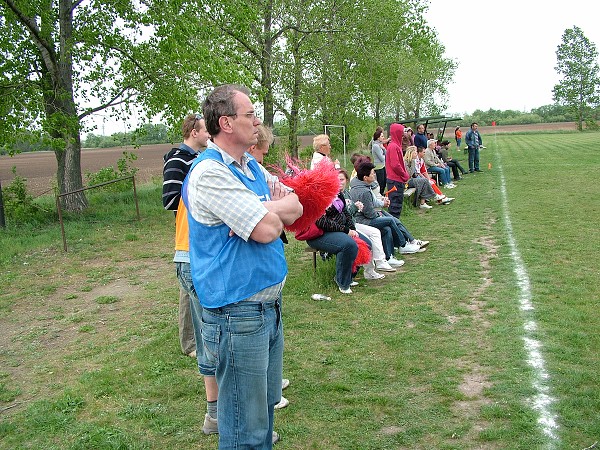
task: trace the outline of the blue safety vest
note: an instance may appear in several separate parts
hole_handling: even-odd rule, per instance
[[[223,162],[222,156],[218,151],[208,148],[193,163],[182,187],[182,197],[188,210],[190,249],[190,260],[192,279],[201,304],[205,308],[216,308],[244,300],[265,289],[282,282],[287,274],[287,269],[282,242],[279,238],[268,244],[259,243],[250,239],[246,241],[236,235],[229,236],[230,228],[225,224],[214,226],[207,226],[195,220],[189,212],[188,195],[188,179],[196,165],[207,159]],[[263,201],[270,200],[270,192],[262,171],[256,160],[251,159],[248,165],[255,179],[251,179],[231,165],[228,166],[231,172],[249,189],[255,193]]]

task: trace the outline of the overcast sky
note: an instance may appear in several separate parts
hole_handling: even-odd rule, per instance
[[[533,108],[553,103],[551,91],[560,78],[554,68],[556,64],[556,50],[566,29],[577,25],[589,40],[600,50],[600,28],[598,20],[599,1],[573,0],[559,3],[539,0],[451,0],[430,0],[430,5],[426,20],[437,32],[440,40],[446,48],[446,56],[455,60],[458,64],[453,84],[448,87],[450,97],[446,113],[465,114],[477,109],[486,110],[491,109],[529,111]]]

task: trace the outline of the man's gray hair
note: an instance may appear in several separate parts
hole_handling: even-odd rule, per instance
[[[231,116],[236,114],[236,105],[234,99],[235,95],[239,92],[249,96],[251,92],[245,86],[233,84],[228,84],[219,86],[212,91],[205,100],[202,108],[207,130],[212,137],[218,135],[221,130],[219,123],[219,118],[223,116]]]

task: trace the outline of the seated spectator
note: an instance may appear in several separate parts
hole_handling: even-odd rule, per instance
[[[409,242],[409,239],[414,240],[411,235],[408,240],[398,226],[398,221],[394,217],[384,214],[383,211],[377,209],[375,198],[370,186],[375,180],[375,176],[374,165],[369,162],[360,162],[356,169],[357,173],[357,177],[350,182],[350,196],[354,202],[358,201],[363,204],[362,210],[357,212],[355,218],[357,223],[363,223],[379,229],[381,231],[382,241],[388,262],[393,258],[394,247],[398,247],[401,253],[417,253],[422,247],[416,243]],[[384,207],[389,205],[389,199],[385,198],[383,204]]]
[[[441,159],[452,171],[454,180],[456,181],[462,179],[461,173],[463,176],[466,172],[460,164],[458,160],[452,158],[449,153],[449,148],[450,142],[447,140],[445,140],[440,143],[438,154]]]
[[[407,183],[408,187],[415,189],[414,200],[414,206],[419,206],[420,209],[431,209],[432,207],[426,203],[427,201],[434,198],[438,200],[444,197],[443,194],[436,194],[430,182],[430,179],[422,176],[418,171],[414,161],[417,157],[417,148],[414,146],[409,146],[404,153],[404,159],[407,171],[409,173],[410,177]]]
[[[355,222],[355,226],[358,231],[366,236],[371,241],[373,262],[377,271],[392,272],[397,271],[388,262],[382,245],[381,236],[379,229],[360,223]],[[348,173],[343,169],[339,169],[339,176],[340,186],[343,191],[343,193],[349,213],[353,216],[359,211],[364,207],[361,202],[353,202],[347,189],[347,185],[349,181]],[[369,271],[369,266],[365,266],[365,279],[374,279],[378,278]]]
[[[384,216],[393,218],[398,228],[408,243],[417,245],[421,248],[425,248],[429,242],[415,239],[401,222],[400,219],[393,216],[382,208],[388,207],[390,202],[388,198],[383,196],[380,192],[380,188],[378,183],[375,179],[369,186],[373,195],[373,207]],[[356,168],[362,163],[372,163],[371,159],[369,156],[356,153],[351,156],[351,162],[354,164],[355,168],[350,179],[352,187],[352,182],[356,177]],[[401,253],[415,253],[407,246],[399,248]]]
[[[329,136],[325,134],[321,134],[314,137],[313,142],[313,149],[314,151],[310,166],[311,171],[323,158],[329,158],[330,160],[331,146]],[[339,160],[335,159],[337,160],[333,161],[336,168],[340,168]]]
[[[441,160],[437,155],[435,151],[436,144],[436,140],[430,139],[426,150],[424,156],[425,165],[428,172],[438,174],[440,180],[440,184],[447,188],[451,189],[455,187],[455,185],[451,183],[450,176],[450,170]]]
[[[364,241],[371,247],[371,243],[366,237],[359,234],[356,230],[353,219],[346,207],[345,198],[341,192],[323,214],[316,222],[317,227],[324,231],[324,234],[314,239],[307,240],[307,244],[313,248],[327,253],[336,255],[336,273],[334,280],[338,286],[340,292],[346,294],[352,294],[351,286],[355,286],[359,284],[351,279],[356,275],[352,271],[354,261],[358,253],[358,246],[353,237],[358,237]]]
[[[435,181],[431,177],[425,166],[424,158],[425,148],[416,148],[416,156],[410,163],[409,169],[409,173],[413,173],[417,176],[427,179],[436,194],[435,198],[439,204],[447,204],[454,200],[454,198],[446,197],[438,187]]]

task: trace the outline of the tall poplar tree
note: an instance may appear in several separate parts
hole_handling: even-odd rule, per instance
[[[598,58],[598,52],[594,43],[589,40],[578,26],[565,30],[562,38],[562,42],[556,50],[557,62],[556,70],[563,79],[554,87],[553,92],[554,100],[559,103],[568,107],[569,111],[577,116],[578,130],[582,130],[585,116],[591,107],[597,106],[600,102],[600,84]]]

